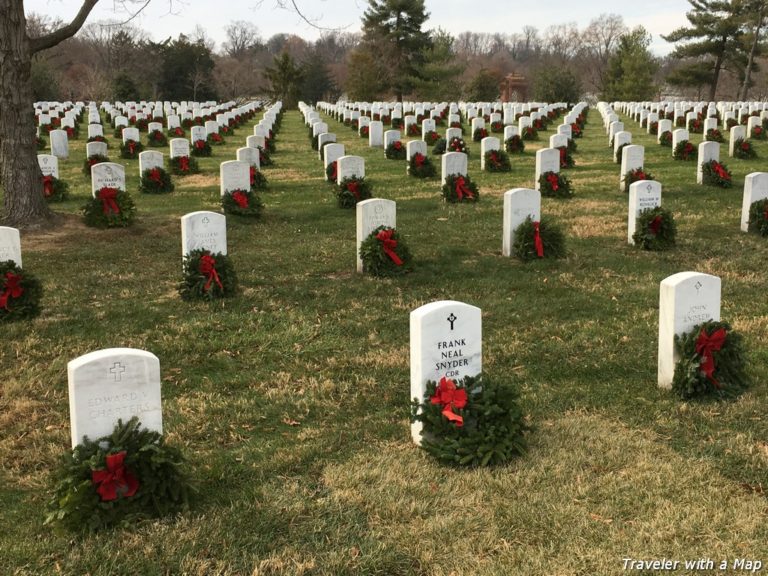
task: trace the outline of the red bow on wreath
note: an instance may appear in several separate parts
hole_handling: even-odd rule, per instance
[[[463,176],[458,176],[455,181],[455,192],[460,202],[463,198],[465,196],[470,199],[474,198],[472,191],[467,187],[466,182]]]
[[[534,232],[534,244],[537,254],[538,258],[544,258],[544,249],[542,240],[540,234],[540,222],[538,221],[533,222]]]
[[[149,173],[149,179],[158,184],[161,184],[162,180],[162,177],[159,169],[157,168],[152,168]]]
[[[353,180],[347,183],[347,190],[352,193],[354,197],[358,200],[360,199],[359,187],[359,183],[358,182]]]
[[[400,141],[395,141],[393,145],[394,145],[394,149],[399,151],[400,150],[402,149],[402,142]]]
[[[250,185],[253,186],[255,182],[256,178],[256,168],[252,165],[250,168]]]
[[[135,153],[135,142],[131,140],[130,139],[127,143],[128,150],[131,155],[134,155]]]
[[[394,229],[387,229],[379,232],[376,237],[382,244],[382,247],[385,253],[397,266],[401,266],[403,262],[394,251],[398,244],[397,240],[391,239],[394,233]]]
[[[190,166],[189,165],[189,157],[187,156],[183,156],[179,157],[179,169],[180,171],[185,172],[189,171]]]
[[[560,164],[561,168],[565,168],[566,166],[567,148],[563,147],[559,147],[560,157]]]
[[[240,208],[246,209],[248,206],[248,196],[241,191],[238,190],[231,194],[233,200],[237,203]]]
[[[495,151],[491,151],[489,157],[490,163],[494,166],[498,166],[499,164],[499,159],[497,154]]]
[[[338,162],[334,161],[331,164],[331,180],[335,181],[337,178],[337,163]]]
[[[727,334],[725,329],[721,328],[716,331],[709,337],[703,327],[697,341],[695,347],[695,352],[701,356],[700,369],[716,388],[720,389],[721,385],[713,376],[716,367],[714,361],[713,352],[721,350],[722,346],[724,345]]]
[[[102,501],[112,501],[117,499],[119,495],[125,497],[133,496],[137,491],[139,487],[139,482],[127,469],[123,463],[126,456],[126,452],[122,451],[118,453],[106,456],[106,470],[92,470],[92,483],[98,485],[97,491]]]
[[[115,188],[108,188],[106,187],[99,190],[98,194],[98,198],[102,203],[102,208],[104,215],[109,216],[111,212],[116,215],[120,214],[120,208],[116,201],[116,198],[120,191]]]
[[[635,174],[635,181],[646,180],[647,178],[646,174],[641,170],[637,170]]]
[[[712,168],[721,179],[728,180],[730,179],[730,176],[720,163],[713,161]]]
[[[199,272],[207,277],[207,281],[203,289],[206,293],[210,289],[212,282],[216,282],[220,289],[223,290],[223,286],[215,268],[215,260],[210,254],[204,254],[200,259]]]
[[[750,144],[747,142],[743,142],[741,145],[741,149],[744,151],[749,151],[750,149]]]
[[[0,296],[0,306],[6,310],[9,310],[8,304],[9,298],[19,298],[23,293],[23,289],[20,284],[23,277],[12,272],[6,272],[5,277],[5,284],[3,293]]]
[[[53,192],[53,175],[44,175],[43,178],[43,188],[45,198],[52,196]]]
[[[194,144],[195,148],[199,150],[203,150],[205,147],[206,142],[203,140],[196,140]]]
[[[420,153],[416,153],[414,156],[414,163],[417,168],[423,167],[426,157]]]
[[[467,395],[466,390],[457,388],[455,382],[444,377],[440,381],[435,391],[435,395],[430,398],[432,404],[439,404],[443,406],[442,415],[450,421],[455,422],[457,427],[463,426],[463,417],[453,412],[453,409],[461,409],[465,407],[467,403]]]
[[[654,236],[656,236],[659,234],[662,222],[662,216],[657,214],[649,224],[649,229]]]
[[[558,175],[554,173],[551,173],[546,176],[546,179],[550,186],[553,191],[557,191],[559,188],[559,179]]]

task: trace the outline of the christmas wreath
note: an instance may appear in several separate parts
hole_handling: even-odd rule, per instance
[[[183,279],[179,286],[179,292],[182,299],[187,300],[199,299],[210,300],[233,296],[237,290],[237,277],[233,266],[228,256],[220,253],[212,253],[204,248],[190,251],[183,259]]]
[[[731,330],[731,326],[725,322],[711,320],[696,326],[689,332],[675,337],[675,346],[680,358],[675,367],[672,385],[672,390],[683,399],[705,396],[714,396],[722,398],[736,396],[749,386],[749,380],[745,368],[745,357],[741,334]]]
[[[96,192],[96,196],[89,201],[83,208],[84,218],[86,225],[99,228],[126,227],[132,223],[135,215],[135,206],[130,196],[127,192],[115,188],[105,187]]]
[[[33,275],[26,273],[12,260],[0,261],[0,322],[17,320],[36,317],[40,311],[40,301],[42,294],[42,285]]]
[[[421,134],[421,130],[419,126],[417,124],[413,123],[408,126],[407,133],[408,136],[420,136]]]
[[[221,196],[222,207],[225,213],[240,216],[256,218],[260,217],[263,209],[263,203],[258,193],[239,189],[226,193]]]
[[[46,175],[42,177],[43,187],[43,193],[46,200],[50,202],[55,201],[62,201],[67,199],[69,195],[69,187],[68,183],[51,175]]]
[[[326,178],[327,182],[336,184],[337,178],[337,174],[338,166],[337,161],[332,161],[334,162],[329,163],[326,169]]]
[[[560,173],[549,171],[540,175],[539,180],[541,196],[563,198],[571,198],[574,194],[570,180]]]
[[[636,228],[632,238],[635,245],[649,251],[662,251],[674,247],[676,239],[676,225],[671,212],[658,206],[641,211],[636,222]]]
[[[409,163],[408,172],[410,175],[418,178],[425,178],[434,177],[436,174],[436,169],[429,157],[417,152],[411,156]]]
[[[360,257],[363,263],[363,272],[379,277],[400,275],[412,270],[412,257],[407,245],[399,234],[393,227],[379,226],[360,244]]]
[[[362,138],[367,138],[369,135],[369,126],[364,126],[359,129],[359,136]]]
[[[47,141],[44,137],[40,136],[36,136],[36,149],[39,151],[45,150],[47,146]]]
[[[468,376],[457,382],[443,376],[439,383],[427,381],[425,399],[414,398],[411,407],[411,420],[423,423],[421,447],[442,463],[473,467],[505,464],[525,452],[525,433],[529,430],[518,402],[518,391],[509,381],[496,382],[482,375]]]
[[[473,141],[478,142],[479,142],[484,138],[488,136],[488,132],[486,128],[481,128],[474,129],[473,136]]]
[[[453,121],[455,122],[451,122],[449,127],[452,128],[458,128],[462,130],[462,135],[464,129],[462,123],[457,121]]]
[[[730,188],[733,184],[732,179],[732,175],[726,166],[715,160],[711,160],[702,164],[703,180],[704,184],[717,186],[723,188]]]
[[[664,131],[660,136],[659,140],[659,144],[664,147],[671,147],[673,140],[673,136],[671,131]]]
[[[749,140],[739,138],[734,141],[733,148],[733,154],[735,158],[742,159],[753,159],[757,157],[757,153]]]
[[[522,134],[522,139],[525,141],[534,141],[538,139],[538,133],[536,129],[532,126],[528,126],[523,129]]]
[[[148,145],[152,147],[163,147],[168,144],[168,140],[166,135],[160,130],[154,130],[148,134]]]
[[[494,133],[502,133],[504,129],[504,127],[503,123],[499,121],[496,121],[491,123],[491,132]]]
[[[629,192],[629,188],[633,183],[644,180],[654,180],[654,176],[647,172],[642,168],[635,168],[637,169],[632,169],[624,175],[624,192],[627,193]]]
[[[140,178],[139,191],[146,194],[160,194],[173,192],[174,188],[170,174],[161,167],[153,167],[143,171]]]
[[[338,186],[336,193],[339,207],[344,208],[353,208],[360,201],[372,198],[372,193],[370,184],[363,178],[350,177],[352,178],[344,178]]]
[[[575,138],[574,139],[583,137],[583,130],[581,126],[577,123],[573,123],[571,124],[572,138]]]
[[[391,128],[394,129],[399,129],[404,125],[404,121],[403,118],[392,118],[391,124]]]
[[[186,131],[180,126],[178,126],[168,130],[167,133],[168,136],[174,138],[182,138],[186,136]]]
[[[148,127],[148,123],[149,121],[145,118],[135,119],[133,116],[132,119],[131,124],[135,127],[140,131],[146,131]]]
[[[91,532],[118,525],[134,524],[138,519],[153,518],[177,513],[187,509],[190,496],[194,491],[186,471],[186,462],[180,450],[166,444],[160,433],[142,428],[137,416],[126,422],[119,420],[111,434],[93,441],[87,437],[62,459],[60,467],[54,471],[57,486],[48,504],[49,513],[44,523],[71,530]]]
[[[88,143],[95,142],[102,142],[107,143],[107,141],[104,136],[98,135],[97,136],[93,136],[88,138],[87,141]]]
[[[263,189],[267,188],[268,183],[266,178],[261,171],[254,166],[250,166],[250,190],[253,192]]]
[[[738,121],[734,118],[728,118],[726,121],[726,127],[729,132],[731,128],[738,125]]]
[[[135,159],[138,157],[139,153],[143,151],[143,145],[139,142],[129,139],[122,143],[120,147],[120,157],[126,159]]]
[[[191,174],[195,174],[199,172],[199,167],[197,161],[194,157],[186,156],[176,156],[170,158],[170,165],[172,174],[182,176]]]
[[[650,134],[657,134],[658,130],[658,125],[659,125],[657,121],[652,121],[650,127]]]
[[[489,172],[507,172],[511,170],[511,165],[509,157],[504,151],[498,150],[491,150],[485,153],[485,169]]]
[[[447,144],[446,151],[451,152],[460,152],[469,155],[469,150],[464,139],[457,137],[453,137]]]
[[[693,119],[689,121],[688,125],[688,129],[690,133],[703,133],[703,124],[701,119]]]
[[[758,140],[762,140],[766,139],[766,130],[761,126],[754,126],[751,133],[751,137]]]
[[[522,154],[525,149],[525,143],[519,135],[514,135],[509,138],[505,140],[505,149],[507,153],[512,154]]]
[[[568,154],[572,154],[576,152],[577,150],[577,146],[576,142],[572,138],[568,138],[566,147],[567,149]]]
[[[259,152],[260,161],[259,163],[260,167],[273,166],[274,162],[271,158],[270,151],[264,148],[259,146],[258,148]]]
[[[573,168],[575,164],[573,157],[568,148],[568,146],[562,146],[557,148],[560,154],[560,169],[566,169]]]
[[[714,129],[708,129],[705,137],[705,141],[709,141],[714,142],[723,143],[725,140],[720,130]]]
[[[442,194],[444,199],[450,203],[475,202],[479,201],[479,195],[477,186],[468,176],[459,174],[451,174],[446,177],[446,181],[442,188]]]
[[[387,159],[402,160],[406,158],[406,148],[400,140],[397,140],[390,143],[387,147],[385,151],[385,155]]]
[[[191,149],[191,154],[196,157],[210,157],[212,154],[212,149],[210,143],[206,140],[200,139],[193,142]]]
[[[515,239],[512,248],[512,253],[524,262],[544,258],[562,258],[566,255],[565,238],[562,230],[547,217],[543,217],[538,221],[533,221],[530,216],[515,229]]]
[[[615,161],[617,164],[621,164],[623,155],[623,149],[631,144],[629,143],[625,143],[621,145],[620,145],[618,149],[616,150],[615,155]]]
[[[691,160],[695,160],[697,156],[697,149],[689,140],[681,140],[675,147],[673,153],[673,158],[676,160],[686,161]]]
[[[750,206],[749,212],[748,229],[749,232],[757,233],[763,236],[768,236],[768,198],[754,202]]]
[[[443,138],[439,138],[436,142],[432,150],[432,155],[441,155],[446,152],[447,141]]]
[[[83,174],[90,178],[91,175],[91,167],[97,164],[104,162],[110,162],[110,159],[106,156],[99,154],[93,154],[95,155],[88,156],[84,162],[82,170]]]
[[[211,145],[220,146],[225,144],[225,141],[222,135],[218,132],[214,132],[207,135],[206,142]]]

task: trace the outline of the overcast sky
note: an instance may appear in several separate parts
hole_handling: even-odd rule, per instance
[[[688,0],[646,0],[625,2],[620,0],[498,0],[494,2],[478,2],[470,0],[425,0],[429,17],[426,28],[442,28],[454,34],[466,31],[496,33],[519,33],[525,25],[531,25],[543,32],[548,26],[573,22],[582,30],[594,18],[602,14],[619,14],[631,28],[642,24],[653,36],[652,50],[659,55],[667,54],[672,48],[659,37],[686,23],[685,13],[690,7]],[[308,40],[315,40],[323,32],[305,23],[292,11],[280,9],[274,0],[152,0],[135,22],[157,40],[184,33],[189,34],[200,24],[217,44],[217,50],[225,39],[224,27],[234,20],[247,20],[255,23],[264,39],[281,32],[296,34]],[[351,32],[359,31],[361,17],[368,4],[367,0],[294,0],[302,12],[319,26],[342,29]],[[25,0],[25,10],[70,20],[82,3],[77,0]],[[93,10],[88,22],[126,17],[119,1],[101,0]],[[484,14],[482,7],[489,7]]]

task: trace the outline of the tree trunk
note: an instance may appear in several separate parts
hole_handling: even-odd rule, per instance
[[[710,103],[715,101],[716,92],[719,79],[719,75],[721,71],[723,63],[726,44],[728,39],[723,37],[722,42],[722,50],[718,53],[714,67],[712,81],[710,86],[709,99]]]
[[[4,192],[3,224],[29,227],[49,225],[55,216],[48,206],[43,194],[42,174],[38,165],[35,138],[35,120],[30,76],[31,72],[31,48],[26,33],[26,23],[22,0],[0,0],[0,179]]]
[[[747,97],[751,75],[751,71],[759,42],[760,32],[763,24],[765,7],[762,5],[759,11],[754,33],[754,37],[745,69],[744,79],[738,98],[741,101],[746,101]]]

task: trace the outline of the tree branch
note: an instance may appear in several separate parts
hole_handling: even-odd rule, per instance
[[[71,37],[81,28],[91,11],[99,0],[84,0],[83,4],[75,18],[67,25],[43,36],[30,39],[30,49],[32,54],[50,48]]]

